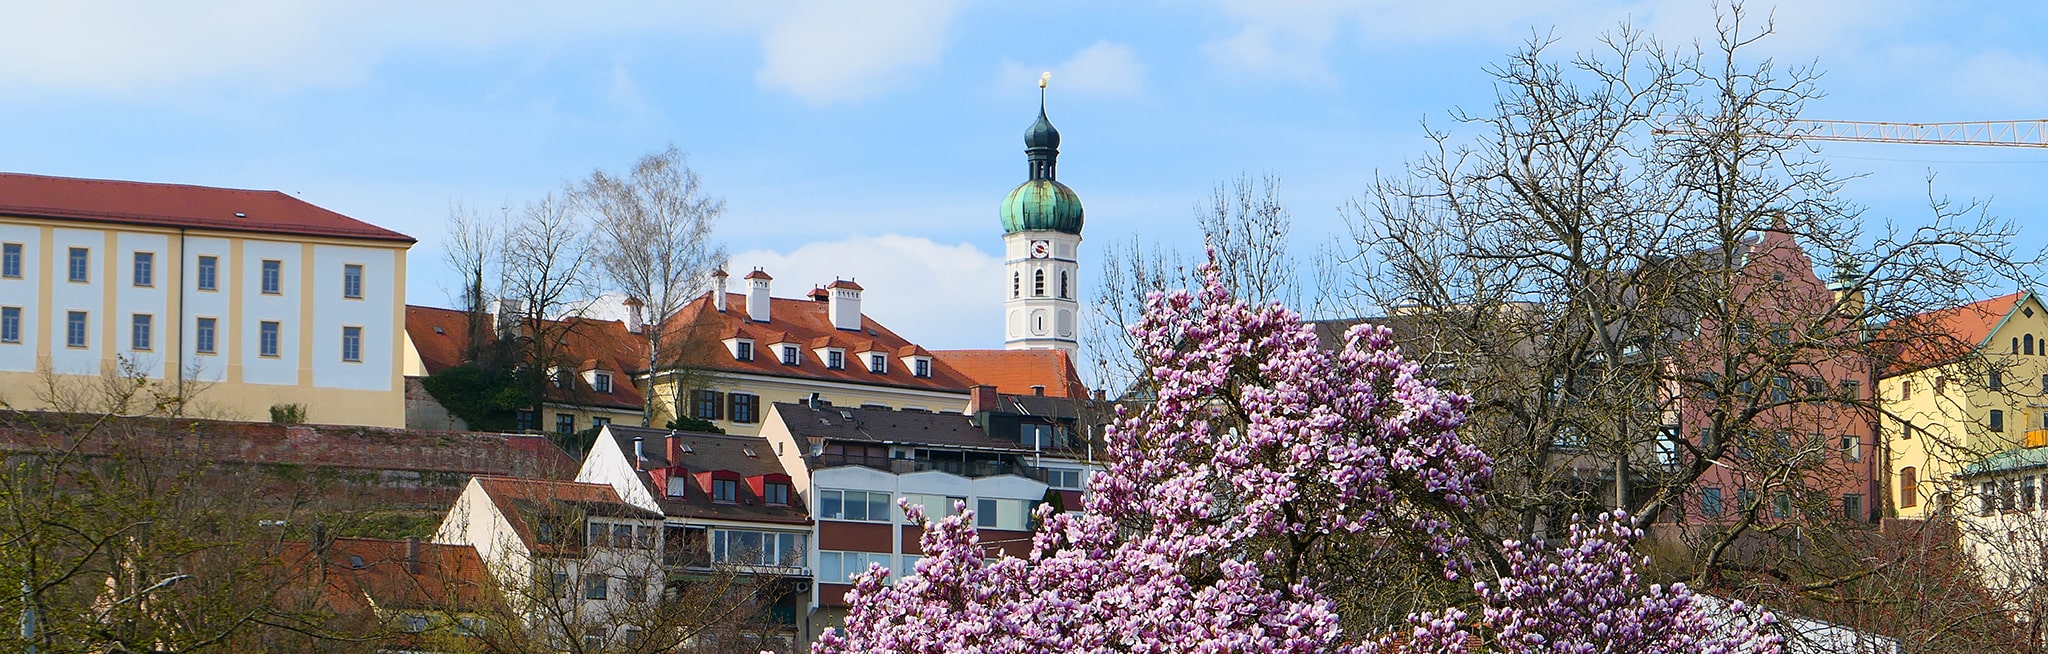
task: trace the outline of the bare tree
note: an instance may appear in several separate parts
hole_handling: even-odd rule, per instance
[[[521,378],[535,402],[534,410],[537,421],[552,394],[551,388],[562,385],[562,375],[573,375],[575,363],[562,359],[570,336],[584,324],[580,319],[599,289],[598,262],[588,228],[574,210],[570,198],[551,193],[515,212],[507,208],[498,266],[502,277],[499,287],[499,340],[509,342],[519,361]]]
[[[711,239],[716,222],[725,209],[723,201],[704,192],[700,178],[677,148],[671,146],[664,151],[644,156],[623,177],[599,170],[574,186],[574,198],[592,216],[596,252],[593,256],[615,288],[642,303],[628,310],[643,311],[641,322],[645,329],[649,393],[644,393],[643,426],[654,426],[660,401],[652,390],[652,373],[677,364],[677,353],[688,348],[667,320],[709,286],[711,272],[726,265],[725,249]]]
[[[465,361],[476,361],[493,328],[488,317],[496,290],[489,284],[499,280],[498,267],[506,244],[498,223],[470,207],[459,204],[451,208],[447,223],[447,237],[443,244],[443,262],[460,276],[462,285],[456,302],[468,317],[466,349],[462,356]]]

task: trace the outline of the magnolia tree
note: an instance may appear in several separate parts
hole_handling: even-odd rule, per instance
[[[1682,586],[1640,588],[1627,547],[1635,534],[1611,519],[1576,530],[1563,549],[1515,544],[1500,559],[1474,559],[1465,537],[1491,471],[1491,457],[1457,438],[1467,399],[1440,389],[1397,352],[1384,328],[1356,327],[1337,351],[1325,351],[1298,315],[1277,304],[1254,307],[1235,300],[1209,265],[1202,291],[1154,294],[1134,335],[1153,377],[1157,401],[1106,429],[1109,465],[1092,479],[1085,514],[1043,512],[1028,558],[992,557],[981,547],[970,510],[927,524],[915,573],[889,585],[879,565],[856,581],[844,630],[824,636],[813,652],[1334,652],[1453,651],[1476,638],[1506,652],[1775,652],[1775,641],[1745,626],[1716,626]],[[1455,608],[1411,617],[1409,626],[1349,634],[1325,588],[1353,580],[1332,578],[1330,557],[1361,546],[1406,550],[1451,578],[1499,576],[1476,586],[1477,618]],[[904,506],[914,520],[924,520],[920,507]]]

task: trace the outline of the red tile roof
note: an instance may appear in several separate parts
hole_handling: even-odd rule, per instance
[[[483,490],[530,551],[546,554],[569,554],[580,551],[583,525],[580,519],[565,525],[559,543],[547,544],[536,541],[534,523],[546,517],[582,514],[659,520],[662,514],[634,506],[623,501],[611,486],[579,482],[527,479],[479,475],[472,478]]]
[[[280,554],[289,569],[306,573],[292,583],[297,590],[316,592],[321,604],[339,614],[367,613],[375,609],[426,609],[452,611],[481,611],[486,600],[487,571],[476,549],[470,546],[419,542],[417,572],[409,564],[407,541],[363,538],[333,538],[317,558],[310,543],[294,541],[285,543]]]
[[[109,223],[383,241],[410,244],[416,240],[406,235],[366,223],[277,191],[231,189],[173,184],[56,177],[0,172],[0,214]]]
[[[576,370],[571,389],[550,389],[549,401],[580,405],[591,405],[636,410],[644,407],[644,397],[632,382],[631,374],[646,369],[645,336],[629,332],[623,322],[577,318],[566,321],[550,321],[550,330],[562,334],[560,365]],[[469,319],[465,312],[453,309],[407,305],[406,310],[406,331],[430,375],[462,363],[469,340]],[[611,393],[600,393],[580,373],[591,370],[609,371],[614,375]],[[487,339],[495,340],[495,331],[486,326],[483,333]],[[487,326],[494,324],[495,317],[487,313],[481,318]]]
[[[1000,393],[1019,395],[1034,395],[1033,386],[1044,386],[1046,396],[1082,399],[1088,394],[1068,354],[1062,350],[942,350],[933,353],[938,360],[965,374],[977,385],[994,385]]]
[[[1898,374],[1940,365],[1953,361],[1987,345],[1986,340],[2004,320],[2032,291],[2021,291],[1954,307],[1927,312],[1895,321],[1880,332],[1879,339],[1898,349],[1895,361],[1885,374]]]
[[[772,298],[770,323],[756,323],[748,317],[745,294],[728,293],[728,311],[718,313],[708,292],[668,319],[664,338],[675,338],[689,345],[677,361],[691,367],[727,372],[965,393],[975,382],[938,359],[934,361],[930,378],[917,378],[909,365],[892,364],[882,373],[870,372],[863,361],[849,359],[841,370],[828,369],[810,347],[845,347],[850,355],[872,345],[877,350],[902,353],[920,351],[913,343],[864,315],[859,330],[838,330],[832,324],[827,313],[829,302],[804,299]],[[736,337],[750,338],[759,346],[784,342],[804,344],[800,366],[782,365],[779,352],[758,348],[753,361],[736,361],[719,339]]]

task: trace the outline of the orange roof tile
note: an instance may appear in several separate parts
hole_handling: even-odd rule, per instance
[[[576,375],[570,388],[551,388],[549,402],[637,409],[644,407],[644,398],[630,378],[632,373],[646,369],[645,336],[628,331],[623,322],[575,318],[564,321],[549,321],[551,328],[562,325],[561,364],[581,372],[599,370],[614,373],[612,389],[609,393],[597,391],[590,381]],[[406,330],[428,373],[433,374],[462,363],[469,340],[469,314],[460,310],[410,305],[406,308]],[[484,313],[483,337],[495,341],[494,316]]]
[[[1987,345],[1986,341],[2005,319],[2033,291],[2021,291],[1959,306],[1935,310],[1894,321],[1881,331],[1878,338],[1897,349],[1894,362],[1887,374],[1899,374],[1951,362]]]
[[[666,320],[664,339],[676,339],[688,348],[676,361],[691,367],[717,371],[965,393],[975,382],[942,362],[935,361],[929,378],[916,377],[910,366],[891,366],[881,373],[869,371],[866,366],[848,365],[839,370],[827,369],[810,349],[828,346],[852,349],[872,341],[874,350],[893,352],[922,350],[868,316],[863,316],[860,330],[838,330],[832,324],[827,313],[829,302],[795,298],[772,298],[770,323],[753,322],[748,316],[745,294],[727,293],[728,311],[716,311],[709,291]],[[730,333],[768,346],[783,343],[804,344],[800,365],[782,365],[779,353],[758,353],[752,361],[736,361],[717,339],[704,336]]]
[[[366,223],[277,191],[231,189],[175,184],[56,177],[14,173],[0,173],[0,214],[122,224],[209,229],[225,231],[372,240],[411,244],[415,240],[404,234]]]
[[[366,612],[379,607],[389,609],[481,610],[486,599],[487,570],[476,550],[471,546],[420,542],[417,572],[410,566],[407,541],[363,538],[333,538],[317,558],[310,543],[294,541],[283,544],[280,556],[292,570],[305,572],[305,577],[293,580],[295,586],[325,583],[317,592],[321,602],[338,613]]]
[[[1031,395],[1035,386],[1044,386],[1046,396],[1080,399],[1087,395],[1087,390],[1067,353],[1062,350],[940,350],[932,353],[936,359],[965,374],[977,385],[994,385],[1001,394]]]

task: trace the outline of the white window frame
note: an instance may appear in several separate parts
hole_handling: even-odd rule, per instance
[[[888,491],[878,491],[847,489],[819,489],[816,515],[819,520],[880,523],[886,524],[896,522],[894,512],[889,507],[893,506],[894,494]],[[845,499],[848,494],[860,494],[863,518],[850,518]],[[824,508],[828,501],[838,500],[840,508],[837,516],[829,515]],[[880,495],[879,505],[875,497]]]

